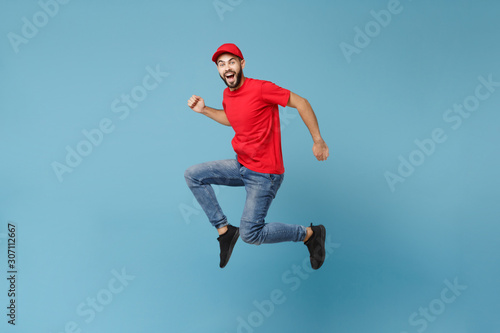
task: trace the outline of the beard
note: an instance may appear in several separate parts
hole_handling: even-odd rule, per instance
[[[242,78],[243,72],[241,69],[240,71],[236,73],[232,71],[226,73],[234,73],[235,80],[232,82],[228,82],[228,81],[225,75],[226,74],[225,72],[224,76],[220,76],[221,78],[227,86],[227,87],[232,88],[238,87],[240,83]]]

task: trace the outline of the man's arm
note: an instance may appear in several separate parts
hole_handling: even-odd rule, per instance
[[[329,155],[329,149],[327,145],[321,136],[317,119],[315,114],[311,106],[307,100],[296,94],[292,92],[290,92],[289,102],[288,100],[287,106],[292,107],[297,109],[303,121],[309,130],[313,140],[314,144],[312,149],[314,154],[318,161],[323,161],[327,159]]]
[[[222,110],[212,108],[205,105],[203,98],[198,96],[194,95],[188,100],[188,106],[194,111],[198,113],[203,114],[212,119],[222,124],[227,126],[231,126],[227,118],[226,113]]]

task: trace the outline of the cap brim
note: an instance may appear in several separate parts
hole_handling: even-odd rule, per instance
[[[218,51],[213,55],[212,60],[214,62],[216,62],[218,57],[222,54],[225,53],[229,53],[225,51]]]
[[[241,59],[243,59],[242,57],[229,51],[225,50],[220,50],[213,54],[212,61],[216,63],[217,62],[217,58],[221,55],[225,53],[228,53],[233,55]]]

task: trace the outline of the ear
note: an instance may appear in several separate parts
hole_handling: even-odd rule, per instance
[[[245,61],[243,58],[241,61],[241,68],[244,69],[245,67]]]

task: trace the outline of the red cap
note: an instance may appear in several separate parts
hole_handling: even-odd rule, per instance
[[[212,61],[216,63],[219,56],[224,53],[230,53],[239,57],[244,60],[242,53],[238,47],[234,44],[230,43],[226,43],[226,44],[221,45],[213,55],[212,57]]]

